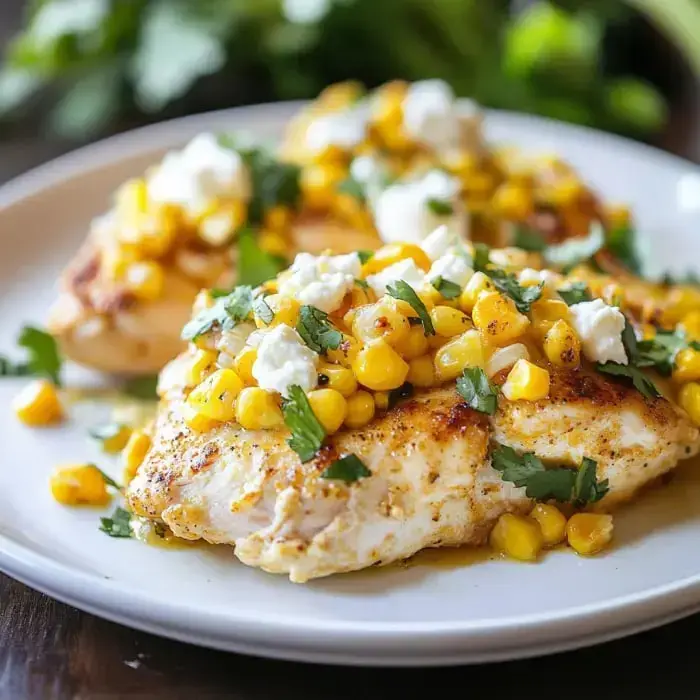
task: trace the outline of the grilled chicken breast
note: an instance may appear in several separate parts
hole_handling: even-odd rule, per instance
[[[552,369],[550,396],[542,401],[503,402],[492,419],[467,407],[453,387],[428,391],[404,402],[361,429],[343,431],[331,437],[317,458],[303,465],[288,445],[283,431],[246,431],[234,424],[224,424],[206,434],[193,433],[182,420],[183,393],[175,388],[165,395],[153,432],[153,446],[128,489],[128,504],[137,515],[165,522],[178,537],[235,545],[235,554],[244,564],[287,575],[295,583],[410,557],[422,548],[483,543],[499,516],[506,512],[525,512],[533,505],[522,490],[503,480],[490,464],[489,446],[492,439],[558,464],[578,465],[584,456],[598,461],[598,478],[610,480],[609,493],[594,508],[606,510],[634,496],[640,488],[672,469],[681,459],[695,453],[700,445],[699,431],[679,408],[666,399],[645,400],[636,390],[588,370]],[[372,475],[349,484],[321,477],[321,472],[336,459],[351,452],[359,456]]]

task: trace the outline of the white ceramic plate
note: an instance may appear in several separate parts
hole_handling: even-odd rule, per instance
[[[135,541],[112,540],[97,531],[98,512],[64,509],[50,499],[46,475],[57,462],[90,459],[112,469],[86,437],[86,427],[97,422],[104,407],[82,404],[73,408],[70,425],[38,432],[19,426],[8,406],[20,383],[8,379],[0,383],[0,440],[4,446],[0,470],[0,569],[57,598],[94,613],[147,631],[218,648],[289,659],[353,664],[428,665],[515,658],[581,646],[651,627],[700,609],[700,482],[687,467],[667,489],[651,494],[617,517],[617,545],[607,554],[587,561],[565,551],[552,553],[536,566],[476,558],[470,565],[449,565],[450,558],[422,559],[408,568],[379,569],[298,585],[239,564],[227,548],[155,549]],[[241,109],[193,117],[133,132],[82,150],[37,169],[0,189],[0,323],[3,350],[9,350],[16,330],[24,321],[42,322],[52,296],[55,276],[83,238],[89,219],[106,207],[113,187],[154,160],[164,148],[176,146],[203,129],[248,129],[263,137],[275,137],[298,103]],[[636,207],[653,272],[669,269],[683,273],[699,252],[700,214],[692,196],[699,170],[679,159],[603,134],[528,117],[493,112],[487,117],[490,138],[563,154],[609,198],[630,201]],[[678,182],[686,177],[685,194],[679,204]],[[68,381],[86,381],[86,375],[72,371]]]

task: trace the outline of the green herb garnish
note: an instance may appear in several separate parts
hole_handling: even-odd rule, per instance
[[[425,335],[435,335],[435,331],[428,312],[424,304],[410,285],[403,280],[399,280],[393,285],[387,285],[387,292],[390,296],[409,303],[414,310],[418,315],[423,326]]]
[[[514,230],[513,239],[513,246],[517,247],[524,250],[534,252],[541,252],[547,248],[547,244],[542,235],[539,231],[520,225],[516,225]]]
[[[286,267],[287,261],[283,258],[263,251],[259,246],[254,232],[249,229],[244,229],[238,233],[238,284],[256,287],[264,282],[274,278]]]
[[[594,503],[602,499],[609,489],[608,479],[598,482],[596,473],[597,467],[596,461],[585,456],[576,474],[572,500],[575,507],[583,507],[590,503]]]
[[[110,537],[119,538],[129,538],[133,536],[133,532],[131,526],[131,514],[121,507],[117,507],[110,517],[106,518],[100,518],[101,524],[99,529]]]
[[[429,199],[426,204],[430,211],[437,216],[447,216],[454,213],[454,206],[449,202],[444,200],[434,199]]]
[[[365,193],[363,184],[351,177],[348,177],[340,183],[337,188],[338,193],[342,194],[346,194],[356,199],[361,203],[365,203]]]
[[[134,398],[145,400],[153,400],[158,398],[157,393],[158,375],[150,375],[152,376],[137,377],[126,381],[122,388],[124,393]]]
[[[0,377],[45,376],[52,380],[56,385],[60,387],[60,373],[62,362],[55,339],[46,332],[31,326],[24,326],[21,330],[17,341],[18,345],[26,350],[27,358],[24,362],[15,362],[6,357],[0,356]]]
[[[456,386],[457,391],[471,408],[475,410],[492,416],[497,411],[497,402],[498,390],[496,386],[492,384],[483,369],[474,367],[465,369],[462,375],[457,379]]]
[[[301,307],[296,329],[308,347],[318,353],[324,354],[330,349],[337,349],[342,341],[342,333],[332,326],[328,319],[328,314],[315,307],[307,305]]]
[[[545,283],[540,283],[536,285],[521,286],[515,276],[500,268],[491,268],[484,271],[491,279],[494,285],[497,289],[511,298],[514,302],[517,309],[522,313],[526,313],[530,311],[531,304],[540,298]]]
[[[253,289],[250,285],[239,285],[232,291],[224,296],[217,297],[211,307],[202,310],[184,326],[181,336],[183,340],[194,340],[216,328],[223,331],[232,329],[239,323],[248,319],[253,309],[254,300]]]
[[[307,462],[314,458],[321,447],[326,434],[324,429],[313,412],[307,397],[302,388],[297,385],[291,385],[289,389],[289,397],[283,401],[282,407],[285,423],[292,433],[292,437],[288,441],[289,446],[298,454],[302,462]]]
[[[633,365],[623,365],[613,362],[607,362],[603,364],[599,363],[595,366],[599,371],[610,375],[627,379],[631,381],[633,385],[641,394],[647,398],[655,398],[662,395],[652,381],[646,377],[640,369]]]
[[[371,472],[355,454],[348,454],[332,463],[321,473],[321,477],[327,479],[335,479],[343,481],[347,483],[351,483],[365,477],[371,476]]]
[[[374,255],[374,251],[364,250],[360,250],[356,251],[361,263],[363,265],[369,261]]]
[[[434,278],[431,281],[432,286],[446,299],[450,300],[459,297],[462,291],[461,287],[457,284],[438,275]]]
[[[641,262],[635,244],[635,232],[631,227],[627,226],[609,230],[607,233],[606,247],[627,269],[637,275],[641,274]]]
[[[369,285],[365,280],[357,278],[355,278],[354,283],[363,289],[367,290],[368,288],[369,290]]]
[[[269,325],[274,320],[274,313],[262,295],[253,300],[252,305],[254,313],[265,325]]]
[[[557,290],[559,294],[568,306],[593,300],[586,284],[582,282],[574,282],[566,288]]]
[[[115,489],[121,492],[123,487],[121,486],[102,470],[98,467],[92,463],[92,466],[99,472],[103,479],[106,485]]]
[[[475,271],[482,272],[488,274],[487,268],[490,262],[490,249],[485,243],[476,243],[473,245],[472,266]]]

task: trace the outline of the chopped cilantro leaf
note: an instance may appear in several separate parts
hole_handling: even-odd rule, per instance
[[[432,285],[444,298],[449,300],[454,299],[460,296],[462,290],[459,285],[438,275],[430,281]]]
[[[542,235],[539,231],[520,225],[514,227],[513,238],[513,246],[517,247],[524,250],[534,252],[540,252],[546,249],[547,244]]]
[[[633,364],[637,364],[638,356],[639,352],[638,347],[638,343],[634,329],[628,318],[625,316],[625,325],[621,336],[623,345],[625,349],[629,362]]]
[[[634,357],[634,364],[640,367],[654,367],[661,375],[670,376],[673,370],[676,357],[681,350],[689,347],[684,331],[680,329],[676,331],[658,330],[653,339],[638,341],[636,345],[637,353]]]
[[[315,415],[305,393],[299,385],[291,385],[289,389],[289,397],[283,401],[282,407],[285,423],[291,432],[292,436],[288,441],[289,446],[298,454],[302,462],[307,462],[314,458],[321,446],[326,435],[325,431]]]
[[[307,305],[301,307],[296,330],[308,346],[317,353],[325,354],[328,349],[337,349],[342,341],[342,333],[332,326],[328,319],[328,314],[315,307]]]
[[[586,284],[582,282],[575,282],[566,287],[567,288],[557,290],[559,294],[568,306],[592,300],[590,293]]]
[[[354,482],[364,477],[371,476],[371,472],[355,454],[348,454],[332,463],[321,473],[321,477],[327,479],[335,479],[350,483]]]
[[[131,514],[121,507],[117,507],[110,517],[106,518],[100,518],[101,524],[99,529],[110,537],[119,538],[129,538],[133,536],[133,532],[131,526]]]
[[[222,330],[230,330],[238,323],[247,319],[252,312],[254,299],[252,286],[247,285],[240,285],[227,295],[217,297],[213,305],[200,311],[197,315],[184,326],[181,336],[184,340],[194,340],[217,327]]]
[[[629,271],[635,274],[641,274],[641,262],[635,244],[635,232],[630,226],[622,226],[608,231],[607,236],[606,247]]]
[[[364,264],[374,256],[374,251],[364,250],[358,250],[357,253],[360,260],[361,264]]]
[[[402,300],[410,304],[419,317],[423,325],[425,335],[435,335],[435,331],[428,312],[424,304],[410,285],[403,280],[399,280],[393,285],[387,285],[387,293],[391,296],[397,299]]]
[[[490,262],[490,249],[485,243],[475,243],[473,247],[472,266],[475,271],[487,273],[487,268]]]
[[[369,289],[369,284],[364,280],[363,279],[355,278],[354,283],[363,289]]]
[[[275,277],[286,267],[287,263],[283,258],[263,251],[258,244],[254,232],[248,228],[239,233],[238,238],[238,284],[255,287]]]
[[[269,325],[274,319],[274,313],[263,297],[259,296],[253,300],[252,305],[255,315],[262,320],[265,325]]]
[[[253,309],[253,292],[252,287],[245,285],[238,285],[227,297],[223,298],[223,304],[225,312],[234,324],[247,320]]]
[[[483,369],[474,367],[465,369],[461,377],[457,378],[456,387],[457,391],[465,400],[468,405],[474,410],[491,415],[495,414],[497,407],[497,400],[498,390],[489,380]]]
[[[614,376],[625,378],[630,380],[635,388],[646,398],[655,398],[662,395],[652,381],[647,378],[639,368],[632,365],[623,365],[613,362],[607,362],[603,364],[599,363],[595,367],[602,372]]]
[[[586,457],[584,457],[581,465],[576,475],[573,496],[573,502],[575,506],[582,507],[589,503],[594,503],[602,499],[609,489],[609,483],[607,479],[600,482],[597,481],[596,474],[597,465],[596,461]]]
[[[15,363],[6,357],[0,356],[0,377],[18,377],[30,375],[31,371],[27,363]]]
[[[145,400],[153,400],[158,398],[157,393],[158,375],[149,375],[151,376],[137,377],[126,381],[123,386],[123,392],[128,395],[135,398]]]
[[[31,326],[23,326],[16,343],[26,351],[27,359],[21,362],[15,362],[6,357],[0,356],[0,377],[44,376],[52,380],[55,385],[60,386],[60,374],[62,362],[55,339],[47,332]]]
[[[532,303],[538,300],[541,296],[544,285],[543,282],[537,285],[521,286],[514,275],[499,268],[487,268],[484,271],[491,279],[495,287],[500,291],[512,298],[519,312],[524,313],[529,312]]]
[[[429,199],[426,204],[430,211],[437,216],[447,216],[454,213],[454,206],[449,202],[444,200],[434,199]]]

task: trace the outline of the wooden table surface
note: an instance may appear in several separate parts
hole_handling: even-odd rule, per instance
[[[235,700],[328,700],[410,696],[420,681],[428,681],[437,691],[454,681],[462,685],[462,692],[485,688],[491,697],[561,698],[565,695],[586,700],[641,696],[646,697],[697,698],[700,694],[695,685],[696,640],[700,635],[700,615],[645,634],[588,649],[535,660],[470,667],[425,670],[357,669],[278,662],[207,650],[141,633],[100,619],[50,599],[0,574],[0,700],[128,699],[207,700],[211,698],[231,698]],[[0,182],[57,154],[63,147],[31,139],[22,143],[0,144]],[[661,143],[669,150],[700,161],[696,104],[688,105],[674,114],[673,120]]]

